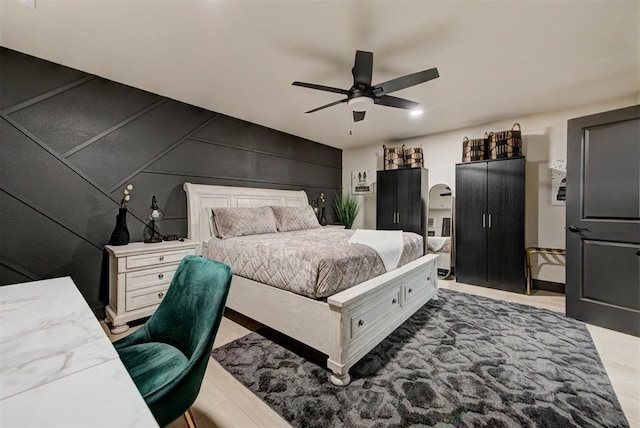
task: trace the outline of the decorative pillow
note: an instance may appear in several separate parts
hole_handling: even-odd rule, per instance
[[[277,229],[273,212],[269,206],[249,208],[212,208],[215,226],[219,237],[223,239],[242,236],[277,232]]]
[[[271,207],[273,211],[278,231],[282,232],[314,228],[321,227],[315,215],[311,206],[307,205],[308,206],[296,207],[274,206]]]

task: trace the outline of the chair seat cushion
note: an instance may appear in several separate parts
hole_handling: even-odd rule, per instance
[[[117,350],[121,359],[128,371],[141,394],[145,398],[150,394],[162,388],[178,377],[181,372],[185,370],[189,362],[187,358],[180,350],[173,346],[164,343],[156,342],[149,342],[125,347]]]

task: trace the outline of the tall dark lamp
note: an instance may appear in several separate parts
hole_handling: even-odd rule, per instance
[[[144,235],[144,243],[158,243],[163,241],[162,236],[157,229],[156,221],[157,223],[162,219],[163,215],[162,211],[158,207],[155,195],[152,198],[152,202],[150,208],[148,218],[149,218],[149,222],[145,228]]]

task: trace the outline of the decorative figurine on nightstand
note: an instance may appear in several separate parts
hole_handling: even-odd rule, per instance
[[[326,226],[327,222],[325,214],[325,205],[326,201],[325,198],[324,193],[320,193],[320,213],[319,222],[321,226]]]
[[[163,213],[159,210],[156,199],[155,194],[152,198],[152,201],[148,217],[150,221],[146,226],[143,233],[144,237],[144,243],[158,243],[163,241],[162,236],[159,232],[156,227],[156,222],[158,222],[162,219]]]
[[[128,184],[124,191],[116,221],[116,225],[112,233],[109,241],[109,245],[126,245],[129,243],[130,235],[126,224],[127,208],[127,204],[130,199],[130,193],[133,188],[132,184]]]

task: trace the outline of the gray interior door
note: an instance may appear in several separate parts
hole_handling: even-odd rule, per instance
[[[629,334],[640,336],[640,105],[627,108],[570,120],[568,126],[567,218],[566,312],[568,316]]]

